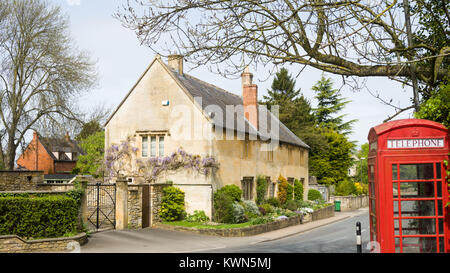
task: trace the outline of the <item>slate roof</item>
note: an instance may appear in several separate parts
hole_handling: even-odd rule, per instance
[[[282,123],[264,106],[259,105],[259,126],[258,130],[248,122],[243,113],[243,107],[237,107],[233,117],[233,121],[227,124],[226,117],[226,105],[239,106],[243,106],[243,101],[242,97],[200,80],[185,73],[181,74],[167,66],[175,77],[194,98],[201,98],[201,105],[207,116],[210,112],[214,112],[214,108],[207,106],[212,105],[217,105],[221,110],[223,114],[210,116],[215,126],[227,129],[232,129],[238,132],[247,133],[254,136],[258,136],[263,140],[269,140],[271,139],[309,149],[310,147],[300,139],[293,133]],[[277,125],[278,130],[275,129]]]
[[[210,105],[216,105],[222,110],[223,116],[217,115],[210,117],[215,127],[219,127],[234,130],[241,133],[246,133],[252,136],[257,136],[264,141],[271,139],[309,149],[310,147],[300,139],[283,124],[264,106],[259,105],[259,130],[252,126],[244,116],[242,107],[235,112],[233,116],[233,120],[227,124],[226,119],[226,105],[239,106],[243,106],[243,101],[242,97],[210,84],[184,73],[182,75],[171,68],[157,57],[148,67],[105,123],[105,127],[151,67],[155,61],[159,61],[172,75],[193,98],[201,98],[201,102],[202,109],[207,116],[211,110]],[[278,130],[271,130],[271,128],[278,128]]]
[[[75,161],[77,160],[72,160],[64,154],[63,153],[62,158],[57,158],[52,152],[76,153],[80,155],[86,154],[84,152],[79,146],[77,141],[71,139],[61,138],[53,138],[39,137],[39,140],[53,160],[60,161]]]

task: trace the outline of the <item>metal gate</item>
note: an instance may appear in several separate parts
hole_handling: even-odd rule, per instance
[[[87,189],[88,220],[88,230],[97,230],[102,229],[115,228],[115,210],[116,184],[109,184],[97,183],[95,184],[88,184]]]

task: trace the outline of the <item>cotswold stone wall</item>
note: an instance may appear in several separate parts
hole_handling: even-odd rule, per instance
[[[70,248],[70,245],[77,245],[75,243],[82,245],[88,241],[87,236],[84,232],[80,234],[72,237],[58,238],[35,240],[25,240],[20,237],[16,235],[12,235],[0,236],[0,253],[19,253],[42,252],[58,252],[74,250],[76,251],[76,249]]]
[[[359,196],[331,196],[330,199],[331,204],[335,201],[341,201],[341,211],[350,211],[358,209],[363,207],[367,207],[369,204],[369,199],[367,195],[363,195]]]
[[[134,229],[142,228],[142,191],[143,191],[142,187],[141,187],[137,185],[129,185],[128,188],[128,227]]]
[[[41,171],[0,171],[0,191],[32,191],[39,190],[38,185],[44,183],[44,173]]]

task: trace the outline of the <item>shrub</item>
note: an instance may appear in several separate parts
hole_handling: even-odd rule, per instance
[[[203,210],[201,211],[195,210],[193,214],[191,214],[187,215],[185,220],[189,222],[207,222],[210,220],[209,218]]]
[[[266,215],[267,214],[271,213],[273,212],[273,208],[271,204],[267,203],[263,204],[261,204],[260,207],[260,209],[263,209]]]
[[[215,192],[215,194],[219,194],[223,193],[231,197],[233,201],[239,202],[240,200],[241,202],[241,197],[243,192],[238,186],[234,185],[227,185],[219,189]]]
[[[368,194],[368,185],[366,184],[364,184],[357,182],[353,184],[355,185],[355,191],[356,195],[363,195]]]
[[[335,189],[335,193],[333,193],[337,196],[346,196],[356,194],[356,188],[354,183],[348,180],[341,180],[337,185]]]
[[[248,218],[254,218],[261,215],[261,214],[258,207],[254,201],[249,200],[245,200],[244,202],[243,200],[243,206],[245,210],[245,214],[246,214]]]
[[[272,206],[275,207],[280,207],[281,205],[279,200],[273,197],[270,198],[265,201]]]
[[[287,180],[282,176],[280,175],[278,179],[279,183],[278,186],[278,190],[277,194],[278,200],[279,200],[281,205],[284,205],[287,200],[288,200],[288,192],[287,192],[289,184]]]
[[[263,203],[265,201],[267,192],[267,181],[265,177],[263,176],[258,176],[256,182],[256,203],[259,204]]]
[[[257,225],[262,224],[269,223],[274,221],[274,218],[270,216],[266,216],[264,217],[260,217],[252,219],[250,222],[252,225]]]
[[[246,216],[244,207],[237,202],[234,202],[232,206],[232,223],[236,223],[234,224],[246,222],[248,218]]]
[[[308,200],[314,201],[317,200],[322,200],[322,196],[320,192],[318,190],[314,189],[310,189],[308,192]]]
[[[163,189],[163,195],[161,205],[159,212],[160,217],[165,221],[174,221],[182,219],[185,214],[185,200],[184,202],[185,193],[180,189],[176,187],[172,186],[168,186]]]
[[[288,200],[285,205],[284,207],[289,210],[293,211],[297,210],[298,206],[297,202],[294,200]]]
[[[303,200],[303,196],[304,190],[303,185],[299,180],[295,179],[294,184],[294,200]]]
[[[214,218],[216,222],[225,223],[233,223],[233,198],[224,192],[216,192],[214,195]]]
[[[49,196],[29,198],[25,197],[0,197],[0,235],[17,235],[26,238],[46,238],[61,237],[68,233],[73,233],[77,232],[78,222],[78,211],[79,207],[75,199],[62,195],[52,195]]]
[[[288,182],[286,189],[286,201],[293,200],[294,198],[294,186]]]

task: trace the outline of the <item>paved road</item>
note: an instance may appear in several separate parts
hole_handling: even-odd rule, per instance
[[[370,239],[369,228],[369,212],[362,214],[321,227],[296,235],[294,235],[281,239],[268,242],[264,242],[251,245],[227,248],[208,251],[216,253],[244,253],[248,252],[253,253],[356,253],[356,222],[361,221],[362,236],[363,252],[370,252],[365,249]]]
[[[356,247],[355,224],[359,220],[362,224],[363,249],[368,242],[369,232],[368,213],[366,209],[354,214],[349,214],[348,218],[295,235],[291,235],[282,239],[272,240],[274,238],[279,238],[291,229],[306,228],[308,224],[313,225],[320,224],[321,220],[296,227],[292,227],[285,229],[255,236],[230,238],[201,235],[192,233],[149,228],[138,230],[125,230],[121,231],[113,230],[96,233],[91,236],[88,243],[80,248],[82,253],[94,252],[99,253],[176,253],[188,252],[217,253],[223,252],[234,253],[252,252],[259,253],[269,252],[280,253],[286,252],[299,253],[324,253],[355,252]]]

